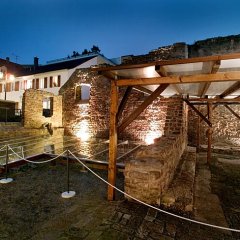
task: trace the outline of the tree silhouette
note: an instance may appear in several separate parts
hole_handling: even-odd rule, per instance
[[[83,50],[82,55],[87,54],[90,52],[86,49],[84,49],[84,52]]]
[[[92,52],[95,53],[100,53],[101,50],[100,50],[98,46],[93,45],[93,47],[91,49]]]

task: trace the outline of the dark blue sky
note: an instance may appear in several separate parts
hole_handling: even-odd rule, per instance
[[[132,54],[136,55],[145,53],[160,46],[168,45],[178,42],[186,42],[190,44],[197,40],[213,37],[240,34],[240,0],[204,0],[200,1],[194,0],[91,0],[0,0],[0,6],[1,10],[0,17],[1,30],[0,39],[0,57],[4,58],[8,55],[12,61],[16,61],[15,55],[19,56],[18,63],[32,63],[34,56],[38,56],[40,63],[44,63],[49,60],[65,57],[74,50],[81,53],[84,48],[90,49],[93,44],[99,46],[103,54],[109,58]]]

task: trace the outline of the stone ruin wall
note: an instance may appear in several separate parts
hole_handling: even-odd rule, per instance
[[[124,174],[125,176],[125,190],[128,194],[149,204],[160,205],[162,196],[168,188],[172,180],[180,159],[187,145],[187,124],[188,112],[185,104],[181,102],[182,110],[178,117],[169,115],[169,123],[165,124],[170,126],[168,128],[173,128],[176,121],[178,122],[178,132],[170,132],[156,140],[155,141],[154,145],[144,146],[137,154],[134,160],[126,162]],[[171,117],[173,117],[173,121],[171,121]]]
[[[198,57],[216,55],[226,54],[233,53],[240,53],[240,35],[231,35],[231,36],[211,38],[199,41],[197,41],[193,44],[187,44],[183,42],[177,43],[167,46],[160,47],[157,49],[151,51],[147,54],[137,56],[131,55],[122,57],[122,64],[137,64],[150,62],[159,60],[163,60],[180,59]]]
[[[50,123],[52,128],[57,128],[62,127],[62,96],[56,96],[53,94],[45,91],[32,89],[29,89],[24,92],[23,97],[23,126],[26,128],[42,128],[43,124]],[[49,97],[53,98],[53,115],[50,117],[44,117],[43,114],[43,99],[45,98],[49,98]]]
[[[228,144],[238,146],[240,146],[240,123],[239,119],[230,112],[225,106],[219,105],[213,111],[212,121],[213,127],[213,137],[212,135],[213,144],[217,145],[220,144]],[[193,110],[189,109],[188,140],[190,145],[196,146],[197,136],[196,138],[197,124],[197,120],[198,116]],[[200,144],[207,144],[207,132],[208,126],[203,120],[200,125]],[[230,105],[230,109],[231,108],[240,116],[240,109],[239,105]],[[205,116],[207,113],[206,106],[201,106],[200,110]]]
[[[109,132],[109,118],[110,96],[110,82],[105,77],[100,76],[88,69],[82,70],[76,70],[76,71],[65,85],[61,88],[60,92],[63,98],[63,125],[65,129],[65,133],[68,135],[80,136],[83,131],[88,133],[89,137],[108,138]],[[183,116],[183,103],[178,99],[164,99],[159,97],[134,121],[128,126],[124,132],[119,134],[119,139],[144,140],[147,136],[157,138],[163,135],[179,134],[182,124],[177,120]],[[120,121],[130,114],[133,110],[145,100],[146,96],[142,93],[135,91],[133,91],[130,96]],[[91,83],[90,98],[88,103],[84,102],[83,103],[75,101],[75,87],[81,83]],[[119,92],[119,103],[123,95],[125,88],[121,88]]]

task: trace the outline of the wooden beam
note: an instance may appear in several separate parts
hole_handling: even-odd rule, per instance
[[[197,119],[197,124],[196,139],[196,150],[198,154],[200,147],[200,117],[198,114]],[[198,110],[199,112],[199,107]]]
[[[192,108],[192,110],[196,112],[198,116],[200,116],[202,120],[203,120],[209,125],[207,126],[212,126],[211,122],[198,110],[195,106],[186,99],[181,99],[186,102],[188,106]]]
[[[108,182],[114,186],[115,186],[116,180],[116,168],[117,148],[117,121],[116,117],[118,108],[118,88],[115,81],[111,81],[111,92],[110,97],[111,95],[110,115],[109,139],[109,156],[108,177]],[[108,200],[112,201],[113,200],[115,199],[115,190],[112,186],[108,186]]]
[[[144,87],[140,86],[134,86],[133,88],[138,91],[142,92],[149,95],[152,94],[153,91],[150,90]]]
[[[151,95],[147,97],[143,103],[135,110],[125,119],[123,120],[122,124],[118,127],[118,131],[121,132],[133,121],[151,104],[168,86],[168,84],[163,84],[159,86]]]
[[[227,99],[213,98],[190,98],[189,101],[194,102],[210,102],[215,103],[213,102],[225,103],[229,103],[240,102],[240,98],[231,99]]]
[[[213,112],[218,105],[214,105],[212,109]],[[208,112],[204,117],[206,118],[208,116]],[[200,119],[200,124],[203,120],[204,119]]]
[[[171,76],[163,77],[143,78],[122,79],[117,80],[117,85],[120,86],[129,86],[148,85],[156,85],[166,83],[170,84],[179,83],[193,83],[210,82],[214,82],[235,81],[239,81],[240,79],[240,71],[234,71],[232,72],[223,72],[212,74],[201,74],[182,76]]]
[[[155,71],[162,77],[166,77],[169,76],[165,68],[163,67],[165,66],[156,65],[155,67]],[[175,84],[173,85],[172,85],[176,92],[181,95],[183,94],[183,92],[179,86]]]
[[[200,87],[198,95],[201,97],[204,97],[205,96],[207,91],[209,88],[211,84],[210,82],[205,82],[207,83],[201,83],[203,84],[201,88],[201,85]]]
[[[155,71],[162,77],[167,77],[168,75],[168,74],[165,69],[164,66],[156,65],[155,67]]]
[[[213,61],[213,63],[211,71],[212,74],[217,73],[219,69],[221,64],[221,60],[216,60],[218,61]]]
[[[204,62],[217,61],[235,59],[239,59],[240,57],[240,53],[233,53],[229,54],[215,56],[212,56],[200,57],[184,59],[161,60],[159,60],[148,63],[138,64],[120,65],[116,66],[100,67],[92,67],[91,70],[94,71],[111,71],[116,70],[133,69],[146,67],[159,65],[162,66],[171,65],[184,64],[191,63]]]
[[[124,109],[126,105],[128,99],[131,93],[132,89],[132,87],[127,87],[127,88],[122,99],[120,104],[118,108],[117,117],[116,115],[117,119],[117,123],[118,122],[122,115]]]
[[[227,105],[223,105],[237,118],[240,119],[240,117],[232,108]]]
[[[224,98],[229,95],[238,90],[239,88],[240,90],[240,81],[238,81],[235,83],[227,89],[221,94],[219,96],[220,98]]]
[[[212,143],[212,134],[213,128],[212,130],[212,126],[213,125],[209,126],[208,131],[208,145],[207,160],[208,164],[210,163],[211,159],[211,155],[212,149],[211,151]],[[212,121],[212,103],[208,103],[208,107],[207,105],[208,111],[208,119],[211,123]]]

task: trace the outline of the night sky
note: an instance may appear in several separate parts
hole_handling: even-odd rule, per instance
[[[0,17],[1,30],[0,39],[0,58],[6,58],[8,55],[12,61],[16,62],[16,54],[18,63],[33,63],[33,56],[38,56],[41,65],[47,61],[64,57],[71,54],[74,50],[80,53],[86,48],[90,49],[93,45],[97,45],[105,56],[110,58],[132,54],[136,55],[145,54],[151,50],[163,46],[172,44],[176,42],[185,42],[191,45],[195,41],[213,37],[240,34],[240,0],[204,0],[200,1],[194,0],[101,0],[88,0],[84,1],[80,0],[0,0],[0,6],[1,10]]]

